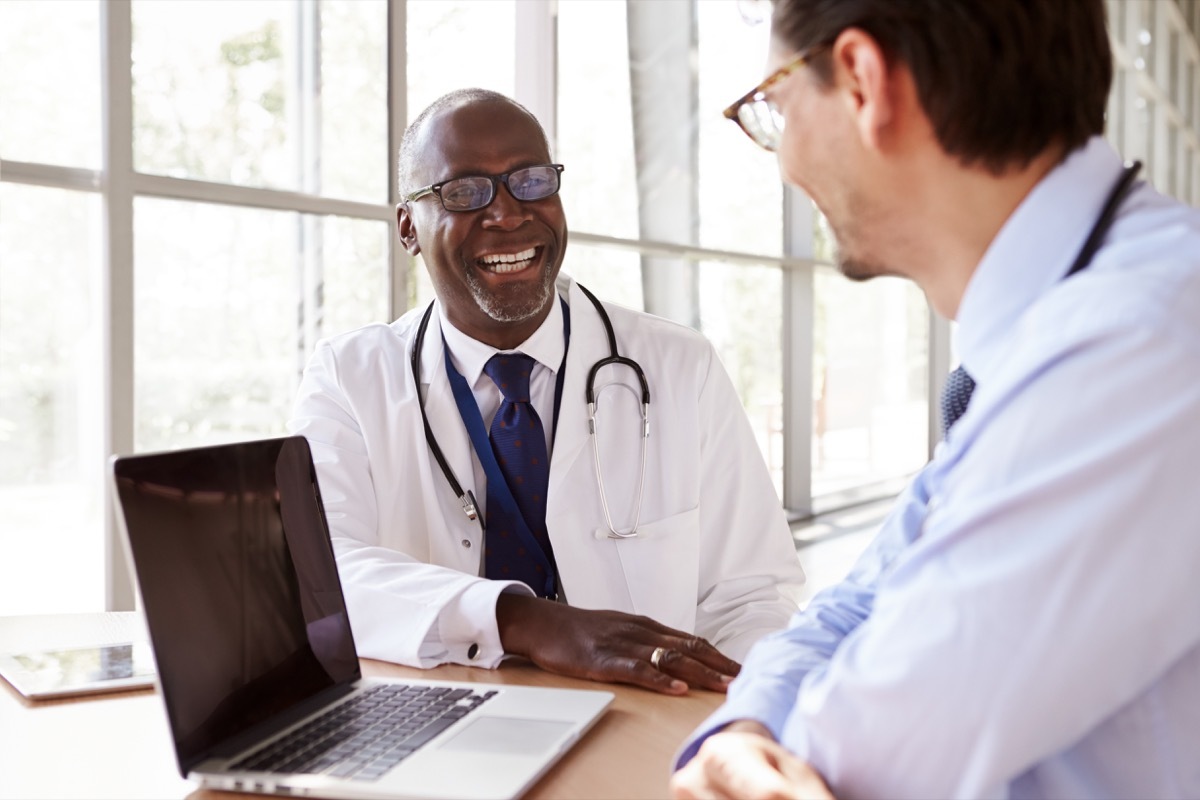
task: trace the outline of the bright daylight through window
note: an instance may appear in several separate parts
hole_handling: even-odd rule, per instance
[[[403,128],[437,96],[473,85],[511,95],[535,111],[553,138],[553,161],[565,164],[561,195],[571,234],[564,269],[604,298],[697,327],[714,342],[746,409],[781,498],[797,518],[894,492],[928,457],[936,433],[930,403],[952,361],[950,334],[911,284],[890,278],[854,286],[833,269],[833,238],[804,195],[781,184],[774,156],[753,146],[720,110],[763,78],[769,29],[743,20],[748,0],[132,0],[3,0],[0,5],[0,448],[0,614],[98,610],[134,602],[110,520],[104,471],[110,453],[156,450],[282,434],[302,368],[318,339],[368,323],[388,321],[434,296],[423,265],[398,246],[394,231],[394,151]],[[1200,202],[1200,0],[1109,0],[1117,72],[1108,113],[1108,136],[1125,157],[1142,159],[1155,187],[1192,203]]]

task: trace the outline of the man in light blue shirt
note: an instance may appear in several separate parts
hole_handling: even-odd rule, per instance
[[[753,647],[725,705],[684,745],[671,786],[676,798],[819,795],[827,789],[838,797],[1200,797],[1200,254],[1200,213],[1140,185],[1101,136],[1112,69],[1102,0],[1030,3],[1019,0],[776,0],[772,23],[771,77],[728,111],[759,144],[777,151],[783,176],[807,191],[826,215],[839,241],[839,267],[853,279],[893,273],[914,279],[939,313],[958,322],[959,353],[976,386],[967,408],[845,580],[819,595],[787,628]]]

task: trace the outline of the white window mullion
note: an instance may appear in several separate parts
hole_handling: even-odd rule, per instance
[[[407,18],[405,0],[388,0],[388,39],[387,50],[388,86],[387,90],[389,119],[388,128],[388,219],[394,226],[394,209],[400,201],[398,186],[398,165],[397,160],[400,142],[407,123],[408,94],[407,81]],[[409,278],[411,259],[399,243],[394,230],[389,240],[390,290],[389,318],[394,319],[407,310],[409,303]]]
[[[783,389],[783,503],[790,516],[802,518],[813,514],[812,466],[813,436],[813,379],[815,340],[815,301],[813,271],[815,212],[812,202],[800,190],[787,186],[784,193],[784,250],[788,259],[809,259],[807,266],[785,265],[783,275],[782,351]]]
[[[100,353],[103,419],[96,457],[92,459],[98,473],[105,471],[107,453],[131,453],[134,448],[134,304],[132,95],[131,10],[130,0],[111,0],[101,5],[101,39],[103,156],[102,177],[104,214],[104,249],[102,290],[97,295],[102,334],[98,346]],[[105,491],[106,576],[105,601],[107,610],[130,610],[134,608],[133,584],[118,534],[111,494]],[[105,486],[107,474],[97,474],[96,485]]]
[[[941,440],[941,396],[952,362],[952,330],[951,323],[930,308],[929,313],[928,380],[928,456],[932,458],[934,449]]]
[[[288,73],[292,102],[287,103],[290,115],[290,130],[295,133],[293,154],[301,192],[318,197],[322,192],[321,157],[321,123],[322,109],[321,86],[321,29],[320,4],[297,2],[293,10],[292,44],[284,50],[292,55],[292,63]],[[298,214],[295,219],[298,241],[295,257],[298,317],[295,321],[293,348],[296,358],[296,371],[299,376],[322,332],[324,312],[323,291],[323,222],[312,215]]]
[[[556,116],[557,76],[557,0],[526,0],[516,3],[515,48],[515,99],[531,111],[542,125],[553,149],[557,141]]]

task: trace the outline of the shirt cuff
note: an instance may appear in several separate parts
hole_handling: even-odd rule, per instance
[[[705,740],[731,723],[742,720],[758,722],[768,729],[774,738],[778,741],[790,710],[785,704],[774,702],[771,693],[754,692],[738,697],[731,697],[715,712],[707,718],[685,742],[676,755],[673,769],[678,770],[685,766],[696,754]],[[730,688],[732,694],[738,681],[736,679]]]
[[[505,655],[500,640],[496,618],[496,606],[499,595],[505,592],[521,593],[534,596],[533,590],[520,581],[480,580],[471,584],[442,609],[438,617],[439,637],[446,653],[445,660],[454,663],[491,669],[499,665]]]

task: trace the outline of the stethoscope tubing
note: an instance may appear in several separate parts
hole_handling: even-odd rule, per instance
[[[588,371],[585,388],[589,434],[591,440],[598,487],[603,511],[608,528],[607,538],[628,539],[637,537],[643,503],[648,441],[650,433],[649,408],[651,400],[648,382],[640,365],[634,360],[620,355],[617,347],[615,333],[609,316],[596,296],[582,285],[576,284],[596,309],[604,326],[611,354],[595,362]],[[623,366],[633,370],[640,387],[640,402],[642,421],[641,450],[637,496],[632,527],[625,531],[618,530],[613,522],[605,487],[597,438],[598,426],[595,405],[595,381],[598,373],[604,366]],[[485,521],[478,512],[478,506],[473,492],[464,489],[454,474],[430,426],[421,391],[420,358],[428,325],[435,305],[432,301],[425,311],[417,330],[410,358],[410,367],[417,393],[426,441],[447,482],[459,500],[469,521],[477,522],[486,535]],[[632,387],[616,384],[633,392]]]

